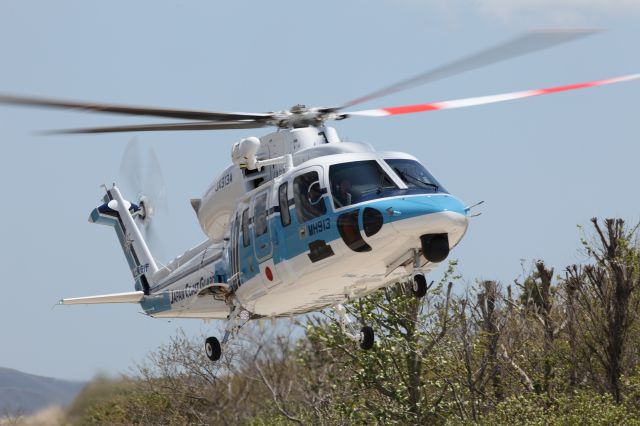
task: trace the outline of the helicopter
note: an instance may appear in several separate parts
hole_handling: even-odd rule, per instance
[[[189,201],[207,239],[163,265],[151,253],[144,234],[152,222],[159,201],[150,194],[138,194],[137,199],[129,200],[115,183],[105,188],[102,202],[90,212],[89,221],[114,228],[134,281],[134,291],[93,296],[60,299],[59,304],[138,303],[146,315],[157,318],[186,318],[226,320],[223,338],[207,337],[203,346],[210,361],[220,360],[224,347],[248,321],[266,318],[282,318],[333,307],[338,315],[343,332],[364,350],[374,347],[375,331],[367,324],[356,325],[343,304],[402,281],[411,281],[414,297],[424,297],[429,287],[425,276],[446,259],[464,237],[475,205],[466,205],[447,190],[415,156],[400,152],[378,152],[370,144],[344,141],[327,122],[355,117],[381,117],[483,105],[640,79],[640,73],[549,88],[405,106],[351,111],[352,107],[388,95],[588,36],[593,30],[554,30],[531,32],[334,107],[311,107],[296,105],[288,110],[260,113],[196,111],[103,104],[7,95],[0,95],[1,104],[82,110],[92,112],[177,119],[181,122],[60,130],[52,133],[72,134],[277,128],[262,137],[248,136],[231,145],[231,163],[215,178],[202,196]]]

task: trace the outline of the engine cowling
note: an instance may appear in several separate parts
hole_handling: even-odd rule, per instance
[[[212,183],[208,190],[202,198],[198,200],[192,200],[192,204],[197,215],[201,227],[206,235],[213,241],[219,241],[223,239],[224,235],[228,228],[231,216],[235,211],[237,199],[243,196],[247,190],[241,169],[235,165],[231,165],[226,168]]]

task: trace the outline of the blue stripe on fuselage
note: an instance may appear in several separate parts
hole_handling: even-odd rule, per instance
[[[270,237],[273,251],[273,262],[277,264],[303,254],[309,251],[309,243],[318,240],[324,240],[327,245],[341,239],[337,226],[337,219],[341,214],[368,207],[378,209],[383,214],[383,226],[394,222],[445,211],[451,211],[466,215],[464,205],[456,198],[448,194],[429,194],[379,199],[342,209],[336,212],[332,211],[329,196],[324,196],[323,201],[327,207],[328,213],[308,222],[300,223],[297,216],[295,206],[290,207],[291,224],[285,227],[282,226],[279,213],[273,214],[268,218]],[[242,284],[248,281],[260,274],[259,265],[254,253],[253,223],[250,227],[251,238],[249,246],[244,247],[241,230],[238,238],[239,246],[238,251]],[[141,304],[146,313],[151,315],[171,309],[170,292],[181,289],[172,289],[163,291],[144,298]],[[225,264],[224,257],[212,265],[216,282],[226,282],[230,275],[230,265]],[[401,213],[392,215],[388,213],[388,209]],[[301,237],[300,232],[303,228],[306,236]],[[362,215],[360,215],[360,228],[362,228]]]
[[[445,211],[456,212],[466,216],[464,205],[456,198],[448,194],[429,194],[412,196],[396,197],[379,199],[342,209],[336,212],[331,210],[329,197],[325,196],[322,200],[326,203],[328,213],[310,221],[302,223],[298,221],[295,206],[290,207],[291,224],[285,227],[281,224],[279,214],[273,214],[268,218],[273,248],[273,260],[275,264],[293,258],[309,251],[309,243],[316,240],[323,240],[328,244],[341,238],[337,226],[337,218],[344,213],[367,207],[378,209],[383,215],[383,225],[394,222]],[[249,247],[244,247],[241,234],[239,239],[240,243],[239,251],[242,277],[244,283],[259,273],[259,266],[254,254],[254,240],[252,235]],[[402,214],[396,215],[389,215],[388,208]],[[362,227],[362,215],[360,215],[360,227]],[[301,237],[302,230],[306,236]]]

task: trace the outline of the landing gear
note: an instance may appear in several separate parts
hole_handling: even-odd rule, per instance
[[[412,291],[413,295],[417,298],[421,298],[425,296],[428,290],[433,283],[427,285],[426,279],[421,266],[422,261],[419,250],[415,249],[414,252],[414,262],[413,260],[414,273],[412,283]]]
[[[361,328],[360,337],[360,347],[365,350],[368,350],[372,348],[374,343],[374,332],[371,326],[365,326]]]
[[[334,308],[336,312],[340,317],[340,323],[343,333],[351,340],[359,342],[361,349],[368,350],[372,348],[374,344],[375,337],[373,328],[369,326],[363,326],[358,334],[357,329],[341,303]]]
[[[221,343],[216,337],[208,337],[205,341],[205,352],[208,358],[212,361],[217,361],[221,358],[222,352],[222,348],[229,340],[237,334],[241,327],[245,325],[251,318],[251,313],[248,311],[234,305],[230,305],[230,313],[228,318],[224,336]]]
[[[219,340],[215,337],[208,337],[205,342],[205,351],[208,358],[212,361],[216,361],[220,359],[222,353],[222,349]]]
[[[413,278],[412,292],[416,298],[421,298],[425,296],[428,288],[425,276],[422,274],[416,274]]]

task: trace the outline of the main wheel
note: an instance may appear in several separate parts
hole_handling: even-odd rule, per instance
[[[374,343],[374,332],[371,326],[365,326],[361,328],[361,332],[360,347],[365,350],[368,350],[372,348]]]
[[[215,337],[208,337],[205,342],[205,351],[208,358],[212,361],[216,361],[220,359],[222,352],[221,346],[219,340]]]
[[[412,291],[415,297],[420,298],[424,297],[427,292],[427,285],[425,276],[421,274],[416,274],[413,279]]]

